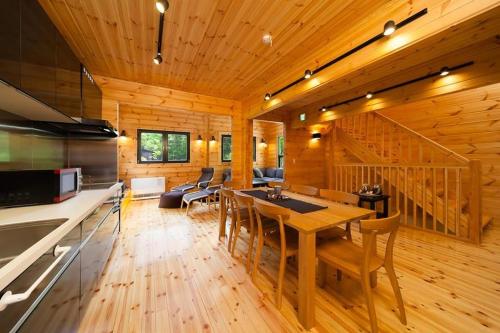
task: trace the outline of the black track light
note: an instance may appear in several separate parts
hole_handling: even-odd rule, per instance
[[[365,97],[368,99],[371,99],[373,97],[373,93],[372,92],[368,92]]]
[[[153,63],[157,65],[161,64],[162,62],[162,58],[160,53],[158,53],[156,57],[153,58]]]
[[[440,76],[445,76],[449,74],[450,73],[450,69],[447,67],[443,67],[440,71]]]
[[[307,69],[304,74],[304,78],[307,79],[309,79],[312,75],[312,71],[308,69]]]
[[[264,99],[265,101],[269,101],[271,98],[271,94],[270,93],[266,93]]]
[[[327,109],[324,105],[321,109],[321,112],[326,112],[327,110]]]
[[[169,4],[167,0],[156,0],[155,3],[156,8],[159,12],[163,14],[169,8]]]
[[[394,21],[393,20],[389,20],[391,21],[386,22],[384,26],[384,29],[383,34],[386,36],[388,36],[394,33],[396,29],[396,25]]]

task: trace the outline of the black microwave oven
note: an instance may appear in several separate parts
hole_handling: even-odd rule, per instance
[[[74,196],[80,191],[81,185],[81,168],[67,168],[65,169],[41,170],[30,170],[0,171],[0,207],[12,207],[58,203],[68,199]]]

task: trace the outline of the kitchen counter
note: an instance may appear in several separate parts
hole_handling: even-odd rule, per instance
[[[98,207],[102,204],[115,192],[122,186],[119,182],[106,189],[88,190],[80,192],[77,196],[58,204],[43,205],[3,209],[0,210],[0,226],[44,220],[67,218],[68,220],[46,236],[0,269],[0,291],[8,285],[18,276],[23,272],[42,255],[53,247],[67,234]]]

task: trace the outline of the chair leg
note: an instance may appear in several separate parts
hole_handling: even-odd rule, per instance
[[[181,200],[181,204],[180,209],[182,209],[184,204],[184,200]]]
[[[186,205],[186,210],[185,214],[187,217],[188,213],[190,206],[191,202],[187,202]]]
[[[386,264],[385,267],[386,270],[392,286],[398,306],[400,314],[400,320],[402,324],[406,325],[407,323],[406,315],[405,311],[404,304],[401,293],[396,275],[393,267],[392,264]]]
[[[284,275],[286,270],[286,249],[281,248],[281,252],[280,259],[280,265],[279,267],[278,278],[276,296],[276,307],[281,310],[282,300],[282,292],[284,279]]]
[[[259,234],[258,236],[258,240],[257,244],[256,253],[254,260],[253,268],[252,273],[252,281],[255,283],[261,255],[264,243],[263,235]]]
[[[318,259],[318,285],[322,288],[326,285],[327,273],[327,267],[328,267],[326,263]]]
[[[239,235],[241,230],[241,222],[238,220],[236,223],[236,228],[235,226],[233,241],[232,240],[231,256],[234,257],[234,253]]]
[[[228,240],[228,251],[231,252],[231,248],[232,244],[233,234],[235,226],[235,221],[233,217],[233,213],[231,213],[231,219],[230,230]]]
[[[247,259],[246,267],[248,274],[250,271],[251,260],[252,258],[253,246],[255,238],[255,231],[253,226],[252,225],[249,240],[249,244],[248,248]]]
[[[372,291],[370,281],[370,276],[369,272],[362,272],[361,277],[361,282],[363,291],[365,295],[368,311],[372,333],[377,333],[378,329],[376,314],[373,299]]]
[[[343,278],[342,271],[339,269],[337,269],[336,272],[336,277],[337,281],[342,281],[342,276]]]

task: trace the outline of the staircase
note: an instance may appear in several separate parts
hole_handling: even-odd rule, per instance
[[[336,149],[344,149],[357,158],[359,162],[336,163],[333,170],[335,188],[344,191],[356,191],[363,183],[382,184],[385,192],[391,195],[391,209],[402,211],[402,224],[474,242],[480,242],[483,227],[491,221],[491,217],[481,215],[480,166],[479,161],[471,161],[460,155],[376,112],[371,112],[336,120],[334,124],[335,144]]]

